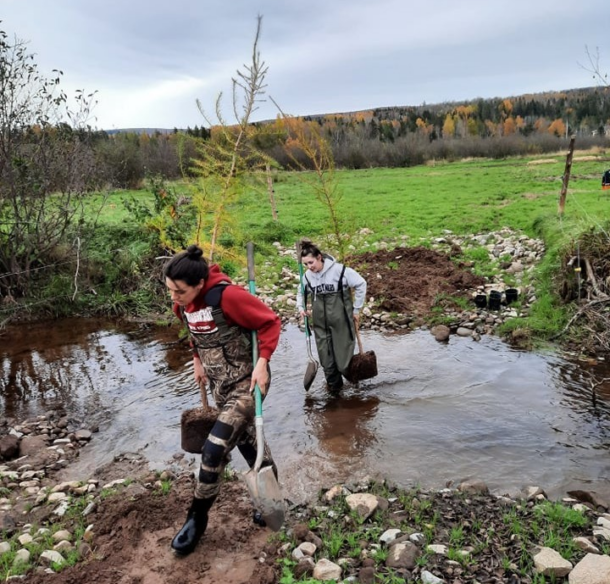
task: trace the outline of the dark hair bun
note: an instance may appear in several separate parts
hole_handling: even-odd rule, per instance
[[[200,259],[203,255],[203,253],[202,249],[198,246],[194,244],[190,245],[189,245],[186,251],[189,258],[190,259],[196,260]]]

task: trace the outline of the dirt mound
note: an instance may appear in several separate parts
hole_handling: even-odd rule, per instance
[[[367,296],[373,297],[379,304],[380,309],[393,312],[424,315],[429,313],[439,295],[457,296],[462,295],[468,290],[485,283],[485,278],[473,274],[463,265],[455,264],[448,255],[423,247],[400,247],[389,251],[368,252],[351,258],[346,262],[361,274],[367,281]],[[462,251],[455,248],[455,255]]]
[[[180,584],[187,582],[205,582],[209,584],[269,584],[274,581],[273,568],[258,561],[272,531],[255,526],[252,521],[252,509],[247,490],[240,481],[232,481],[224,484],[221,494],[210,514],[210,522],[204,537],[194,552],[183,558],[174,555],[170,547],[171,540],[184,521],[193,491],[193,479],[186,474],[174,482],[168,494],[143,489],[128,497],[124,491],[102,500],[94,514],[90,515],[94,533],[93,552],[89,560],[53,575],[44,574],[28,575],[28,582],[35,584]]]

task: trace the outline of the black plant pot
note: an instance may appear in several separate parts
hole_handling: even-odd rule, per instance
[[[502,296],[501,292],[495,290],[491,290],[489,296],[488,306],[490,310],[500,310],[501,306],[501,300]]]
[[[474,299],[475,304],[477,308],[486,308],[487,304],[487,296],[484,294],[477,294]]]
[[[518,297],[518,290],[514,288],[509,288],[505,290],[505,294],[506,302],[507,305],[517,301]]]

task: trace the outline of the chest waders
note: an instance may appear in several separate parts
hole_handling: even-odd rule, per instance
[[[220,490],[222,474],[230,458],[230,453],[236,445],[250,467],[255,464],[257,448],[254,421],[254,400],[250,390],[251,376],[253,371],[251,331],[235,326],[229,326],[220,307],[221,297],[228,284],[220,284],[211,288],[204,297],[205,304],[210,307],[217,330],[208,334],[198,334],[189,332],[193,347],[199,355],[215,401],[220,413],[202,449],[202,457],[193,500],[184,525],[172,541],[171,546],[177,554],[185,555],[193,551],[207,526],[208,514]],[[272,466],[277,477],[277,472],[268,445],[264,444],[264,456],[262,466]],[[187,321],[183,310],[183,322]]]
[[[312,294],[313,327],[319,359],[324,371],[326,381],[331,389],[339,389],[343,383],[342,376],[347,370],[354,352],[355,344],[355,334],[353,320],[353,305],[349,288],[343,288],[343,278],[345,270],[344,265],[338,281],[336,292]],[[306,287],[304,303],[306,307],[308,291]],[[307,279],[309,289],[313,292],[312,286]]]

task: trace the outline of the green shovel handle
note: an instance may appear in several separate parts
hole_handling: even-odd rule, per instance
[[[249,280],[249,290],[251,294],[256,295],[255,282],[254,259],[254,246],[253,242],[248,242],[246,247],[247,251],[248,278]],[[260,389],[257,382],[255,385],[255,417],[262,418],[262,397]],[[258,359],[258,342],[256,329],[251,331],[252,339],[252,345],[253,367],[256,366]]]
[[[304,273],[303,268],[301,254],[301,245],[299,241],[296,244],[297,259],[299,272],[301,295],[302,293],[303,303],[305,302],[305,286],[303,282]],[[311,333],[307,316],[305,314],[304,319],[304,326],[306,338],[309,339]],[[308,308],[304,305],[304,311]]]

